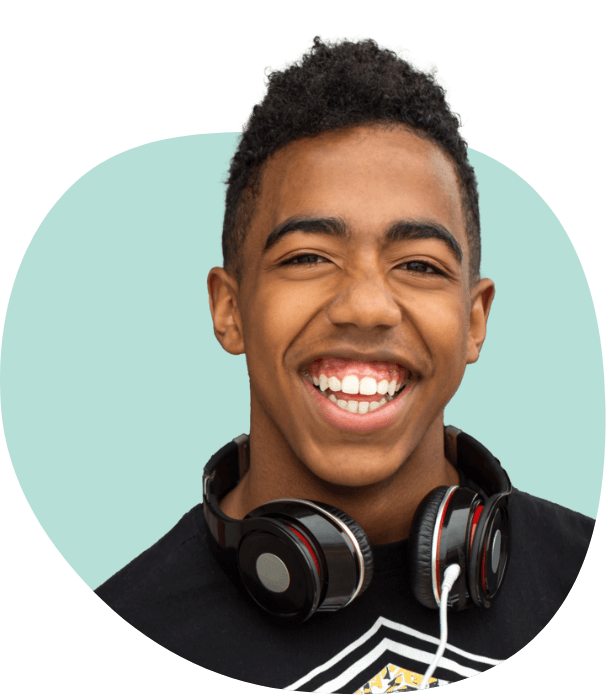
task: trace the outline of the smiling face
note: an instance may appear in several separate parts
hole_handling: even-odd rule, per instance
[[[246,353],[251,389],[251,450],[254,456],[254,432],[265,450],[297,461],[323,482],[349,486],[369,485],[389,479],[413,453],[427,447],[429,437],[441,448],[441,414],[461,382],[466,364],[476,360],[482,343],[493,287],[491,281],[481,281],[470,288],[467,238],[457,178],[451,162],[437,146],[401,127],[367,126],[294,141],[275,153],[264,165],[260,194],[244,245],[240,286],[223,271],[223,283],[208,278],[216,333],[226,350]],[[218,300],[217,283],[229,288],[229,301]]]

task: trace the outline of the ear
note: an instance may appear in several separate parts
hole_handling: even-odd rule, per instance
[[[241,316],[239,310],[239,286],[237,280],[221,267],[215,267],[210,270],[207,281],[210,309],[214,327],[215,336],[225,350],[230,353],[235,355],[244,354],[244,345]]]
[[[495,286],[493,281],[487,278],[483,278],[477,282],[471,291],[471,304],[470,308],[468,342],[467,353],[467,364],[475,363],[478,360],[482,346],[486,336],[486,328],[489,313],[495,292]]]

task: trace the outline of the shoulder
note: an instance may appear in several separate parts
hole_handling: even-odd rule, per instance
[[[130,606],[160,599],[162,594],[167,591],[183,592],[200,584],[204,579],[204,564],[201,560],[204,550],[196,519],[197,508],[194,507],[164,536],[96,589],[96,594],[119,613],[122,606]]]
[[[520,491],[514,488],[509,506],[511,530],[511,562],[523,569],[526,577],[533,576],[537,581],[551,583],[557,578],[562,590],[566,593],[575,581],[585,557],[593,532],[595,521],[584,515],[551,502]]]
[[[552,542],[557,541],[573,545],[588,546],[595,524],[594,520],[578,512],[571,510],[560,505],[523,492],[514,488],[511,497],[510,508],[511,516],[519,530],[523,530],[530,537]]]

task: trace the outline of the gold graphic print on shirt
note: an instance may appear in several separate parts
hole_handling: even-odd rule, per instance
[[[422,681],[423,675],[391,664],[388,665],[356,691],[354,695],[371,695],[387,693],[394,693],[411,692],[417,690]],[[448,684],[450,681],[434,678],[429,678],[428,687],[430,688]]]

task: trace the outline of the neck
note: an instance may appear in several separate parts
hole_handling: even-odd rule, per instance
[[[322,480],[309,471],[303,462],[277,447],[272,452],[260,434],[251,425],[250,448],[250,468],[239,484],[220,501],[221,510],[230,517],[241,519],[254,509],[274,499],[287,498],[309,499],[334,506],[351,516],[363,528],[373,545],[394,542],[408,537],[414,513],[424,496],[439,485],[459,485],[459,477],[456,470],[446,457],[444,451],[443,420],[441,415],[432,424],[418,444],[394,475],[378,483],[360,487],[342,486]]]

